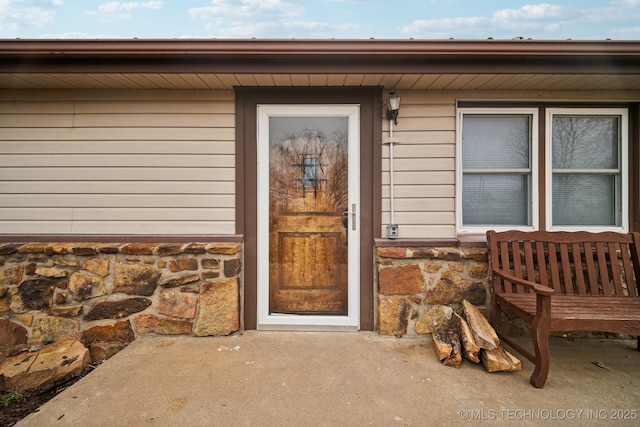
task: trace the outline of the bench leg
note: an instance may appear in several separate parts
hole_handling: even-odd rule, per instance
[[[544,331],[545,328],[541,328],[540,325],[534,326],[532,323],[532,334],[535,358],[535,368],[530,378],[530,383],[537,388],[543,388],[547,378],[549,370],[549,344],[548,340],[549,336],[549,331]]]
[[[640,336],[638,336],[637,339],[637,350],[640,351]]]
[[[531,330],[535,355],[535,368],[533,373],[530,378],[530,383],[537,388],[543,388],[548,375],[550,359],[549,354],[550,317],[551,309],[550,298],[544,298],[539,295],[537,297],[537,314],[533,320],[531,326]]]

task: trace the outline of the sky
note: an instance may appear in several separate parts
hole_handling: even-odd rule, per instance
[[[410,39],[510,39],[521,38],[539,40],[640,40],[640,0],[560,0],[545,2],[533,0],[254,0],[159,0],[137,1],[73,0],[0,0],[0,39],[133,39],[181,38],[270,39]]]

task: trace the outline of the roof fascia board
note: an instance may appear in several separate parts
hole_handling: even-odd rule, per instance
[[[136,40],[0,40],[0,72],[55,73],[157,73],[358,73],[545,73],[576,74],[598,73],[635,74],[640,72],[640,41],[508,41],[490,40],[474,41],[452,40],[433,41],[417,40]]]

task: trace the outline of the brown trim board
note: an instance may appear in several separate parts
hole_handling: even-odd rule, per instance
[[[243,312],[245,329],[257,329],[257,323],[257,122],[256,109],[259,104],[360,104],[360,126],[361,198],[360,285],[360,330],[374,330],[374,279],[373,250],[374,238],[379,237],[381,226],[381,163],[382,131],[382,87],[334,88],[330,87],[314,88],[253,88],[243,87],[235,89],[236,109],[236,232],[244,237],[245,246]]]
[[[460,73],[587,74],[597,73],[636,74],[640,61],[640,44],[636,41],[604,41],[566,40],[557,41],[513,40],[320,40],[182,40],[178,39],[92,40],[0,40],[0,72],[5,73],[228,73],[365,73]]]

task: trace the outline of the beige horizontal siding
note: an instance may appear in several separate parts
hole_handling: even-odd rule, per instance
[[[0,104],[0,233],[142,234],[235,234],[235,154],[234,101],[232,92],[97,92],[55,91],[51,92],[8,92]]]
[[[192,156],[213,154],[217,156],[226,155],[235,155],[235,140],[216,140],[214,145],[208,140],[145,140],[145,144],[139,144],[133,139],[111,140],[106,145],[102,140],[66,140],[62,142],[47,138],[43,140],[1,140],[0,149],[0,155],[11,154],[110,154],[115,156],[121,154],[142,154],[146,155],[175,154],[178,149],[180,153],[200,153]]]
[[[55,181],[49,180],[45,181],[21,181],[3,182],[2,194],[31,194],[36,186],[39,194],[131,194],[131,186],[142,194],[209,194],[234,195],[235,189],[235,182],[231,181],[128,181],[126,187],[119,181]]]
[[[54,91],[5,91],[0,98],[0,233],[35,233],[230,234],[235,232],[235,161],[234,99],[233,90],[217,91],[58,90]],[[455,238],[456,100],[553,101],[637,100],[637,93],[573,91],[516,91],[521,78],[504,81],[501,91],[482,91],[492,80],[480,75],[463,83],[456,80],[461,76],[442,77],[425,75],[403,77],[410,80],[414,91],[397,91],[402,100],[398,125],[394,127],[394,170],[395,221],[400,227],[400,238]],[[214,84],[219,86],[250,85],[254,86],[379,85],[379,76],[351,75],[203,75],[198,76],[146,75],[141,77],[163,89],[188,84],[196,90]],[[382,236],[387,236],[386,227],[390,220],[390,173],[389,146],[385,143],[382,147]],[[118,83],[107,74],[66,81],[70,89],[94,84],[86,79],[102,80],[106,86]],[[553,77],[563,87],[557,76],[532,76],[531,84],[554,85]],[[389,138],[389,122],[383,119],[383,138]],[[450,87],[461,87],[465,92],[446,92]]]
[[[138,234],[151,235],[202,234],[229,234],[219,230],[235,229],[235,221],[183,221],[179,220],[173,221],[155,221],[151,219],[138,221],[108,221],[104,220],[94,221],[63,221],[59,222],[53,221],[39,221],[37,228],[38,234],[115,234],[134,235]],[[11,220],[10,232],[18,234],[34,234],[34,221]],[[117,230],[117,233],[109,233],[108,230]]]
[[[64,208],[70,205],[74,207],[86,207],[107,208],[116,207],[125,208],[129,207],[162,208],[169,208],[175,206],[183,206],[187,209],[206,207],[217,208],[233,207],[235,196],[223,195],[189,194],[153,194],[149,195],[131,193],[133,194],[18,194],[0,195],[0,206],[32,208]]]
[[[0,158],[0,167],[10,167],[16,165],[23,167],[74,167],[81,165],[88,167],[101,167],[106,163],[113,167],[208,167],[234,168],[235,157],[231,155],[218,155],[162,154],[106,154],[100,157],[90,154],[61,154],[57,153],[39,154],[3,154]]]
[[[0,169],[0,180],[5,181],[17,180],[22,181],[42,180],[47,177],[51,180],[73,181],[82,179],[86,180],[103,181],[107,180],[124,182],[133,181],[192,181],[203,180],[208,181],[233,179],[233,169],[212,167],[208,168],[200,167],[189,168],[185,167],[178,168],[166,167],[112,167],[106,163],[99,167],[39,167],[26,168],[18,167],[4,167]],[[109,159],[105,158],[105,162]]]
[[[409,185],[398,185],[396,182],[395,189],[395,197],[398,198],[396,201],[397,204],[401,198],[410,199],[430,199],[453,198],[455,195],[455,189],[454,184],[446,185],[417,185],[413,184]],[[390,196],[390,189],[388,183],[382,188],[382,197],[388,199]]]
[[[456,100],[454,96],[440,93],[436,95],[426,92],[398,92],[402,102],[398,122],[394,127],[394,148],[394,223],[399,224],[400,238],[455,238],[455,154]],[[390,153],[389,144],[384,144],[382,152],[382,237],[387,235],[387,226],[391,221],[390,178]],[[389,122],[383,121],[384,137],[389,137]]]
[[[482,75],[467,81],[458,91],[446,91],[447,88],[457,86],[456,80],[460,76],[425,76],[411,76],[412,81],[404,84],[412,87],[413,91],[398,91],[401,101],[398,123],[394,128],[393,140],[398,142],[394,144],[394,223],[399,225],[400,238],[456,238],[455,211],[456,129],[456,104],[458,100],[505,101],[551,101],[588,102],[624,100],[637,100],[637,93],[621,92],[559,91],[516,91],[517,87],[522,78],[514,76],[513,82],[507,81],[503,84],[505,91],[480,91],[492,80]],[[390,152],[388,143],[382,146],[382,221],[381,236],[387,236],[387,225],[391,222],[390,177]],[[540,76],[532,75],[527,83],[544,85],[557,84],[561,88],[563,76]],[[389,140],[390,129],[388,120],[383,120],[383,140]]]
[[[110,142],[114,140],[152,141],[163,140],[179,141],[185,137],[191,140],[211,141],[212,135],[212,130],[215,130],[215,137],[223,141],[232,141],[235,137],[233,128],[229,129],[203,128],[179,128],[163,127],[159,124],[155,127],[144,127],[138,128],[134,127],[124,128],[111,127],[93,128],[4,128],[0,128],[0,140],[15,140],[38,141],[48,140],[59,141],[77,140]],[[179,148],[178,144],[175,149]]]
[[[134,208],[130,207],[122,208],[113,208],[42,208],[38,210],[27,210],[23,212],[21,220],[26,221],[68,221],[72,220],[79,221],[110,221],[116,218],[122,221],[144,221],[149,219],[149,208]],[[163,208],[154,212],[153,220],[158,221],[201,221],[208,216],[219,214],[221,209],[219,207],[213,208],[192,208],[188,209],[172,208]],[[9,219],[15,217],[15,211],[22,208],[0,208],[0,219]],[[226,208],[227,211],[233,208]]]
[[[396,212],[395,217],[397,223],[409,226],[436,225],[440,225],[444,226],[451,225],[451,222],[456,218],[453,218],[453,212]],[[386,217],[383,214],[383,219]]]

